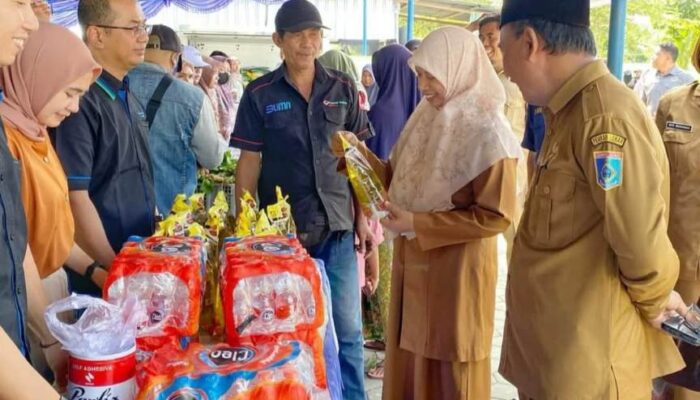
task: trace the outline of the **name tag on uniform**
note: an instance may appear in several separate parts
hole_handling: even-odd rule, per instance
[[[623,179],[623,152],[594,152],[595,165],[596,169],[596,181],[601,188],[606,191],[621,186]]]
[[[691,125],[687,124],[670,121],[666,123],[666,128],[671,129],[679,130],[687,132],[692,132],[693,128]]]

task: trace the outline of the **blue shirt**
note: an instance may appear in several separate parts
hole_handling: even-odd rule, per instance
[[[664,75],[654,69],[647,70],[641,77],[634,89],[637,94],[647,106],[647,108],[653,116],[656,114],[661,97],[674,88],[680,86],[688,84],[694,81],[693,76],[676,66]]]
[[[154,232],[155,218],[155,206],[154,181],[147,139],[148,131],[144,111],[128,89],[128,80],[121,81],[104,71],[81,100],[79,112],[66,118],[59,127],[51,131],[51,137],[68,179],[69,191],[87,190],[92,201],[96,208],[112,248],[117,253],[130,235],[149,236]]]
[[[279,185],[289,197],[294,218],[302,240],[304,235],[323,230],[338,231],[354,229],[350,184],[345,176],[337,172],[338,160],[332,153],[330,146],[332,135],[341,130],[355,132],[362,140],[373,135],[366,113],[359,108],[358,92],[352,79],[347,75],[340,72],[326,69],[316,62],[313,89],[308,103],[290,81],[284,64],[274,71],[265,75],[249,84],[242,97],[231,141],[234,147],[244,150],[262,153],[262,165],[258,188],[258,193],[262,207],[275,202],[275,186]]]
[[[534,153],[539,153],[543,143],[545,134],[545,119],[541,107],[529,105],[528,108],[528,113],[526,123],[526,128],[522,144],[522,147]]]
[[[27,246],[27,232],[25,215],[20,195],[20,163],[12,157],[8,147],[2,121],[0,118],[0,283],[0,325],[25,357],[29,356],[26,335],[26,317],[27,303],[23,262]],[[0,92],[0,103],[3,98],[2,90]]]

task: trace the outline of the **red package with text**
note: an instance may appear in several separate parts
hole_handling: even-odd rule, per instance
[[[273,343],[280,340],[300,340],[313,350],[316,381],[319,387],[326,387],[325,361],[323,355],[323,339],[327,321],[322,290],[321,276],[314,261],[309,257],[295,238],[268,236],[227,242],[223,255],[225,268],[222,273],[222,290],[227,340],[231,344],[249,341],[256,343]]]
[[[300,341],[287,341],[282,343],[255,345],[250,344],[233,346],[226,344],[204,346],[197,343],[193,344],[185,351],[169,346],[156,350],[151,358],[137,367],[137,382],[140,388],[137,400],[151,400],[183,398],[235,400],[325,400],[330,398],[328,391],[317,387],[311,374],[313,361],[309,349]]]
[[[130,295],[136,297],[146,309],[148,316],[147,322],[139,327],[137,337],[138,359],[146,357],[154,350],[168,344],[182,345],[198,332],[200,314],[202,305],[204,249],[201,239],[184,237],[152,237],[145,239],[136,239],[128,241],[114,260],[103,289],[103,297],[111,303],[119,305]]]

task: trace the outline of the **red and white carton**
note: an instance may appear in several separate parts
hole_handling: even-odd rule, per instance
[[[134,400],[136,395],[135,370],[136,364],[135,347],[122,353],[108,356],[85,357],[69,354],[69,381],[66,397],[71,400]]]

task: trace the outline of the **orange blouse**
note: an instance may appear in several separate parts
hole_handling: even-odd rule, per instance
[[[61,164],[49,140],[37,141],[28,138],[13,126],[5,123],[5,130],[10,151],[21,164],[21,195],[27,221],[28,241],[40,275],[42,279],[59,269],[67,259],[74,242],[74,223],[68,195],[67,179]]]

